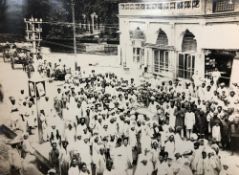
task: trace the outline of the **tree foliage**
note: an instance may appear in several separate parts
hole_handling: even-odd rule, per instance
[[[40,18],[44,19],[44,20],[48,18],[50,10],[50,4],[49,0],[26,0],[25,7],[24,12],[25,10],[25,17],[29,18],[32,17],[36,18]]]
[[[7,6],[7,0],[0,0],[0,21],[4,19],[6,14]]]
[[[82,23],[83,15],[87,15],[86,16],[88,23],[91,19],[90,15],[94,12],[98,15],[98,19],[101,24],[107,24],[111,25],[114,24],[118,24],[118,16],[117,18],[118,11],[118,7],[117,3],[111,3],[111,1],[102,0],[24,0],[22,6],[23,15],[19,16],[19,20],[22,20],[18,27],[24,29],[25,25],[21,16],[28,18],[34,17],[35,18],[41,18],[45,21],[50,22],[72,22],[72,2],[74,1],[75,5],[75,18],[77,23]],[[43,24],[43,36],[58,37],[72,37],[72,26],[62,25]],[[12,23],[16,23],[13,21],[8,21],[7,16],[8,0],[0,0],[0,31],[7,30],[7,24]],[[18,33],[23,35],[22,31],[18,31]]]

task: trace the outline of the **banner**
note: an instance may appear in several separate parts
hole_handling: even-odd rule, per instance
[[[29,94],[31,97],[35,97],[35,94],[37,98],[44,97],[46,94],[45,81],[41,81],[37,82],[30,81],[28,82],[29,90]]]
[[[38,82],[36,83],[37,95],[39,97],[44,97],[46,95],[45,88],[45,83],[43,80],[42,82]]]

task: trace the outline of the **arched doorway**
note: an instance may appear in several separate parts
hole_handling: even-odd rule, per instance
[[[141,65],[144,64],[144,50],[145,36],[144,32],[139,28],[141,27],[137,27],[135,30],[130,32],[130,36],[132,44],[133,50],[133,62],[138,63]]]
[[[179,78],[190,79],[191,79],[193,74],[194,74],[195,64],[195,57],[197,50],[197,42],[194,35],[188,30],[186,30],[183,37],[182,46],[182,51],[179,55],[178,66],[177,71],[178,69],[178,74],[177,74]]]
[[[164,71],[168,71],[169,61],[169,50],[166,49],[166,46],[168,46],[168,38],[166,34],[163,30],[160,29],[159,32],[156,42],[157,47],[158,48],[154,49],[154,71],[155,73]]]

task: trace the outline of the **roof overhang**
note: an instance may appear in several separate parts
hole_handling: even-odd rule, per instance
[[[159,44],[146,43],[143,45],[147,48],[149,48],[161,50],[174,50],[176,49],[172,46],[161,45]]]

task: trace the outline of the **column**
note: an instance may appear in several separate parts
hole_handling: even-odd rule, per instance
[[[91,15],[91,19],[92,29],[92,33],[95,33],[95,17],[97,16],[95,12],[94,11]]]
[[[87,21],[88,28],[88,32],[92,33],[91,32],[91,23],[89,18]]]
[[[144,61],[144,67],[148,67],[148,62],[150,58],[149,55],[149,49],[146,49],[145,47]],[[146,38],[145,42],[148,43],[149,37],[148,36],[150,32],[151,32],[150,29],[150,24],[147,20],[146,25],[145,33],[146,37]],[[148,31],[149,33],[147,33]]]
[[[199,76],[203,78],[205,77],[205,55],[203,51],[201,49],[195,56],[195,71],[193,72],[198,71]]]
[[[233,86],[233,83],[239,83],[238,73],[239,61],[239,50],[238,52],[237,50],[236,55],[233,60],[232,70],[231,75],[230,82],[230,86]]]
[[[123,66],[126,67],[129,65],[130,61],[129,59],[133,59],[132,58],[131,52],[132,53],[130,49],[133,49],[130,46],[130,41],[131,43],[129,35],[129,23],[128,21],[124,21],[124,25],[122,26],[123,28],[123,33],[122,37],[123,43]]]
[[[173,76],[174,80],[177,76],[177,66],[178,52],[175,50],[177,50],[176,37],[175,22],[173,21],[169,23],[170,27],[170,33],[171,35],[169,39],[168,37],[169,41],[169,46],[173,46],[174,48],[174,50],[170,51],[169,52],[169,58],[170,64],[173,74]]]
[[[87,28],[86,23],[86,15],[84,14],[82,15],[83,19],[83,29],[87,30],[86,29],[86,26]]]
[[[154,72],[154,52],[152,48],[147,48],[148,56],[148,60],[147,64],[148,68],[148,72],[153,74]]]

